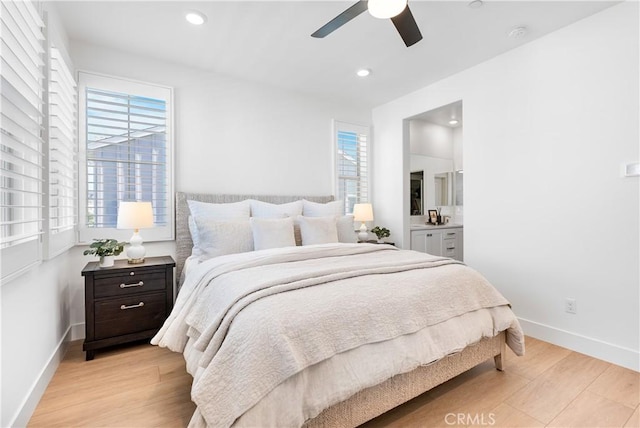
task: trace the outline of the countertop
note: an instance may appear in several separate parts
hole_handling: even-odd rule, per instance
[[[449,224],[441,225],[417,224],[411,224],[410,226],[410,230],[414,230],[435,229],[442,229],[461,228],[464,226],[463,225],[451,223],[447,223]]]

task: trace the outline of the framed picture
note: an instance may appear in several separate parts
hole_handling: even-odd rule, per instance
[[[428,210],[429,220],[430,223],[435,224],[437,223],[437,214],[438,216],[437,210]]]

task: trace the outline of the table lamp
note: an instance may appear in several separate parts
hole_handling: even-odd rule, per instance
[[[135,264],[144,262],[144,258],[146,251],[142,245],[143,241],[139,233],[139,229],[153,227],[153,211],[151,202],[128,202],[122,201],[119,206],[117,224],[117,229],[134,229],[134,232],[129,242],[129,246],[126,251],[128,263]]]
[[[366,241],[368,237],[367,227],[365,222],[369,221],[373,221],[373,216],[372,205],[369,203],[362,203],[360,204],[355,204],[353,209],[354,221],[361,221],[360,231],[358,235],[359,240]]]

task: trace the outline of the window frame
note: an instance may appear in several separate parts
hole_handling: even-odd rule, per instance
[[[174,111],[173,88],[166,86],[119,77],[79,69],[77,78],[78,88],[78,140],[79,144],[78,157],[78,189],[79,193],[78,202],[78,244],[88,244],[94,239],[105,239],[110,238],[122,241],[128,241],[132,233],[131,229],[103,228],[91,228],[86,226],[87,196],[87,154],[86,141],[87,137],[86,98],[86,88],[89,87],[153,98],[166,100],[167,114],[166,132],[167,140],[166,154],[167,204],[166,211],[167,225],[145,229],[140,232],[145,242],[164,241],[172,241],[175,235],[174,194],[175,149],[174,126]]]
[[[333,176],[336,199],[340,199],[340,187],[341,179],[338,165],[340,161],[339,146],[339,132],[351,132],[366,135],[366,176],[364,180],[366,188],[366,197],[359,196],[355,203],[366,203],[371,202],[371,185],[372,181],[371,176],[371,157],[372,155],[371,130],[370,126],[336,120],[334,119],[332,123],[333,143]],[[343,213],[347,215],[352,215],[352,211],[348,210],[349,204],[345,197],[344,204]],[[361,177],[356,181],[360,182],[363,181]]]

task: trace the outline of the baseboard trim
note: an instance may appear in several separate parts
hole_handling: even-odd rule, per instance
[[[58,343],[47,363],[40,372],[18,410],[10,425],[18,427],[23,426],[27,426],[29,421],[48,385],[56,371],[66,352],[71,338],[71,326],[69,326],[62,338]]]
[[[640,371],[640,351],[627,348],[571,332],[526,319],[518,318],[519,321],[526,335],[560,346],[636,371]]]
[[[73,341],[80,340],[85,338],[85,323],[77,323],[79,324],[74,324],[70,326],[71,332],[71,341]]]

